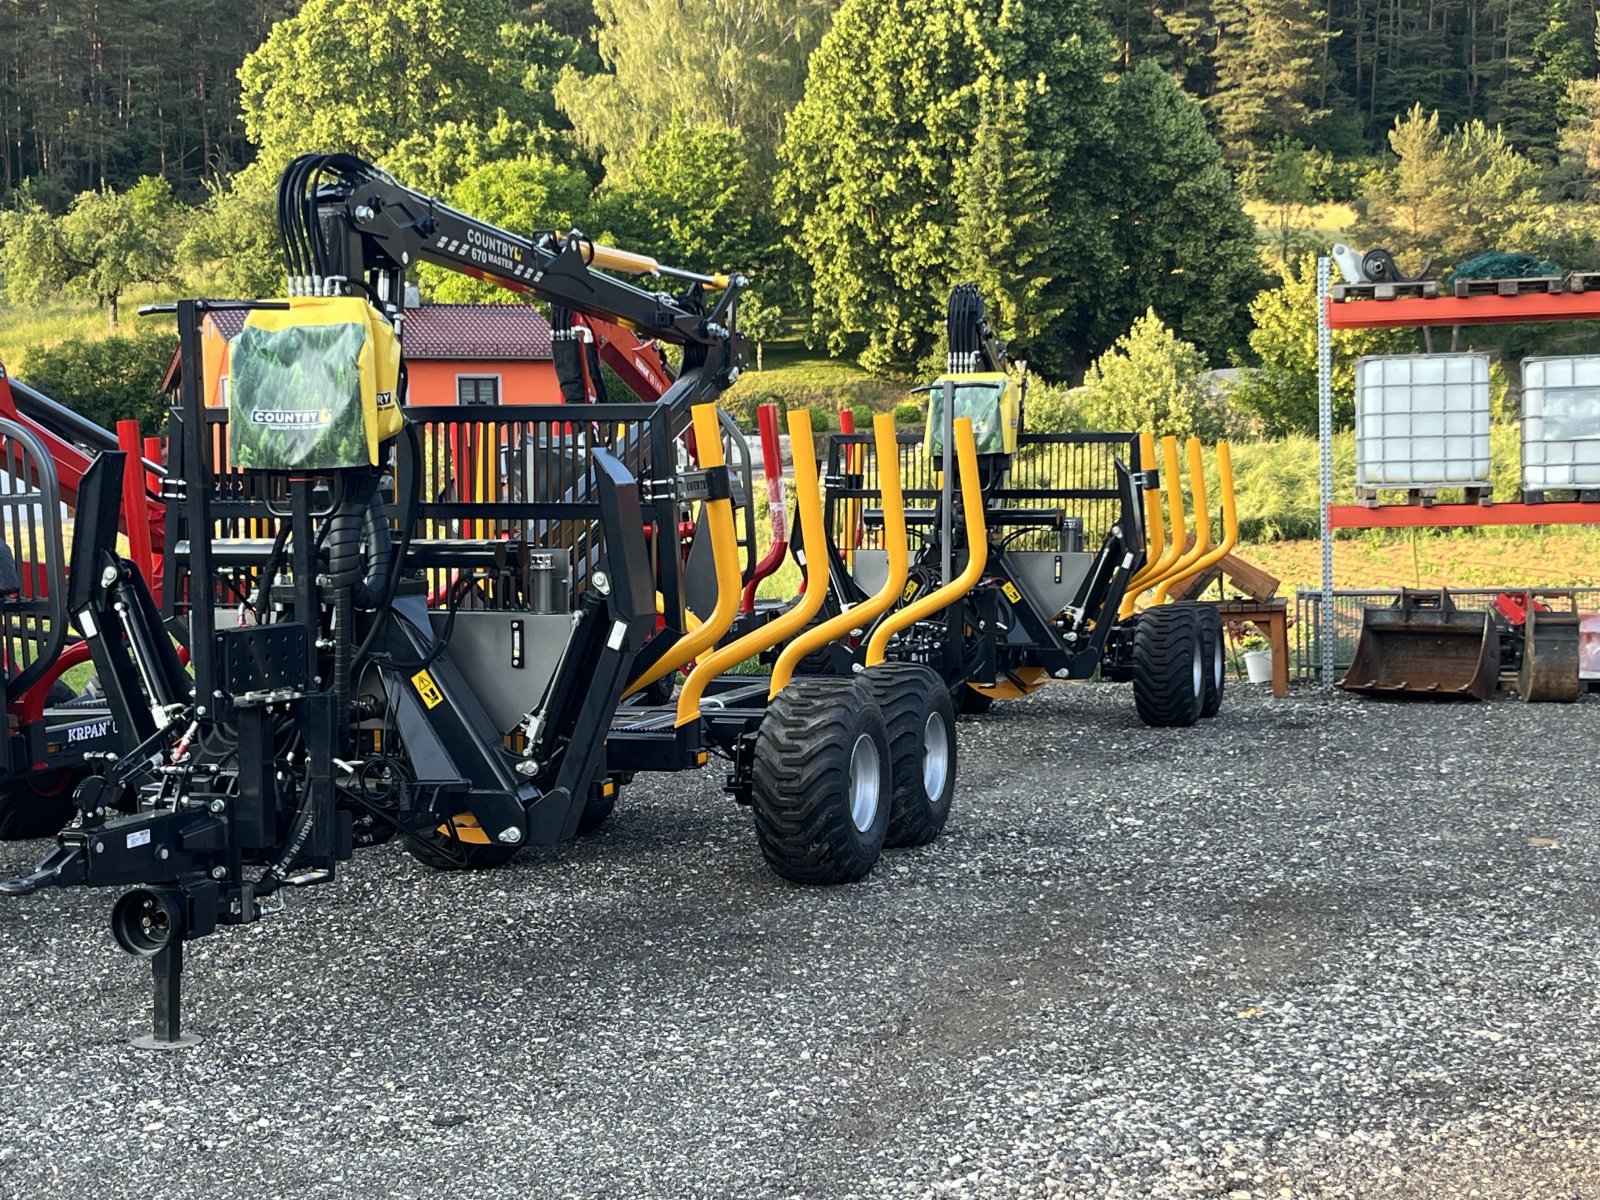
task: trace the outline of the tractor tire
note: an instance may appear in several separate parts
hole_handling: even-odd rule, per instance
[[[954,706],[938,674],[925,665],[905,663],[885,663],[867,670],[861,677],[880,707],[890,742],[893,788],[886,845],[892,847],[921,846],[933,842],[943,830],[951,808],[957,769],[957,746]]]
[[[1199,626],[1203,672],[1203,691],[1199,716],[1203,718],[1213,718],[1222,708],[1226,680],[1226,661],[1221,616],[1213,604],[1184,604],[1194,612]]]
[[[963,715],[980,715],[989,711],[995,702],[994,697],[978,691],[969,685],[963,684],[958,687],[953,697],[956,710]]]
[[[1146,725],[1154,727],[1192,727],[1199,718],[1204,690],[1204,666],[1199,622],[1189,608],[1169,605],[1152,608],[1139,615],[1134,637],[1133,662],[1133,692],[1138,715]]]
[[[891,748],[882,713],[868,688],[852,678],[796,678],[770,704],[757,735],[752,768],[752,807],[757,838],[766,861],[777,874],[797,884],[835,884],[858,881],[872,870],[883,847],[889,824],[893,786]]]
[[[416,832],[404,838],[405,849],[421,863],[437,870],[486,870],[506,865],[516,854],[521,847],[490,841],[475,840],[486,836],[473,818],[462,814],[450,821],[442,822],[437,828]]]
[[[77,785],[89,773],[84,769],[58,768],[19,774],[0,788],[0,840],[20,840],[53,837],[70,822],[76,811],[74,796]]]

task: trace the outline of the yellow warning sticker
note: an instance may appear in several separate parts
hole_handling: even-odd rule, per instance
[[[901,600],[903,604],[910,601],[915,597],[919,589],[919,584],[917,580],[913,579],[907,582],[903,591]]]
[[[1020,591],[1012,581],[1006,581],[1002,583],[1002,590],[1005,595],[1013,604],[1020,603],[1021,599],[1021,595]]]
[[[443,703],[444,698],[441,691],[429,672],[425,669],[418,672],[411,677],[413,683],[420,697],[428,709],[433,709]]]

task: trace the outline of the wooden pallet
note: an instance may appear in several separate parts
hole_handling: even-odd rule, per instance
[[[1458,299],[1476,296],[1511,296],[1529,294],[1560,294],[1567,289],[1567,277],[1557,276],[1531,277],[1507,279],[1457,279],[1452,286],[1454,294]]]
[[[1600,489],[1591,489],[1556,488],[1552,489],[1525,489],[1522,494],[1523,503],[1533,505],[1539,504],[1567,502],[1600,503]]]
[[[1406,491],[1406,498],[1397,505],[1380,504],[1378,497],[1380,491],[1392,491],[1401,489],[1369,489],[1357,488],[1355,494],[1358,505],[1372,510],[1382,507],[1404,506],[1430,508],[1436,504],[1440,488],[1414,488]],[[1489,507],[1494,504],[1490,487],[1463,487],[1463,503]]]
[[[1431,299],[1439,296],[1439,283],[1431,279],[1410,282],[1366,283],[1336,283],[1332,289],[1332,299],[1337,302],[1352,300],[1394,300],[1400,298],[1416,298]]]

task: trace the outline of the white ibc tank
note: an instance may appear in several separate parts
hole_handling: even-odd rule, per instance
[[[1523,359],[1522,477],[1524,490],[1600,488],[1600,356],[1560,356]]]
[[[1482,353],[1403,356],[1365,356],[1356,366],[1357,490],[1366,493],[1380,488],[1431,489],[1442,487],[1487,487],[1490,482],[1490,422],[1489,355]]]

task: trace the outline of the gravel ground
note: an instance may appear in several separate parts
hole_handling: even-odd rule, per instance
[[[961,724],[961,792],[946,836],[932,848],[889,853],[865,884],[820,892],[786,885],[764,870],[745,815],[704,777],[640,777],[599,837],[481,876],[433,875],[392,846],[369,853],[274,920],[198,942],[189,953],[187,1021],[205,1040],[186,1052],[135,1052],[127,1040],[144,1025],[148,972],[115,948],[104,924],[110,893],[54,892],[0,907],[0,1195],[84,1197],[1102,1197],[1592,1197],[1600,1194],[1600,971],[1594,947],[1600,892],[1594,773],[1600,705],[1397,706],[1304,692],[1278,702],[1237,689],[1220,718],[1192,731],[1144,730],[1124,689],[1059,688]],[[40,844],[0,845],[0,871],[32,865]]]

